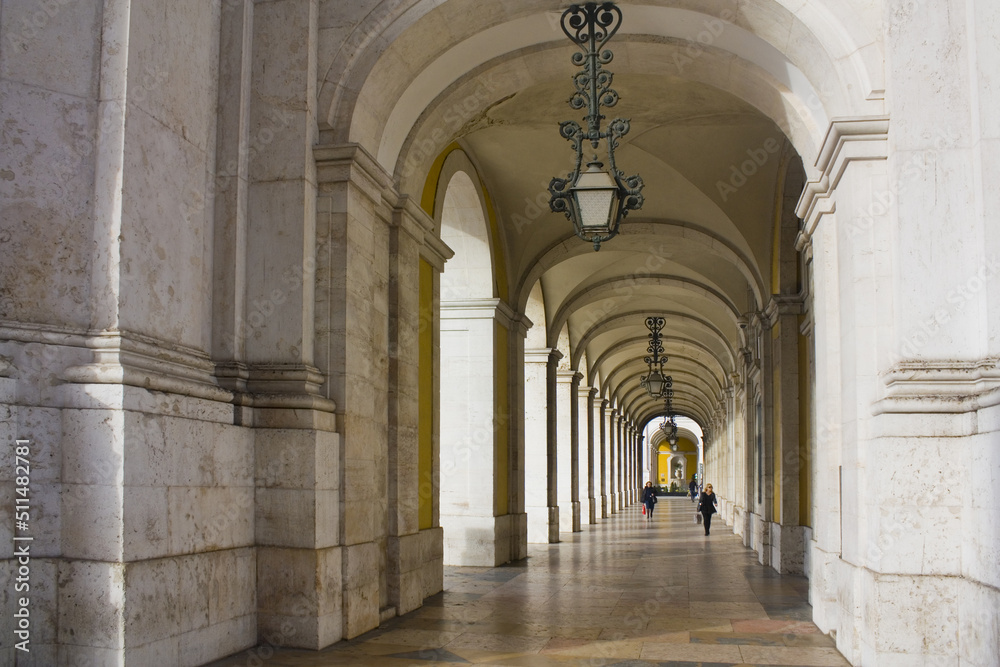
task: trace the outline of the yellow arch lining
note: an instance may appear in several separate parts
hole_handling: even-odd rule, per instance
[[[485,201],[485,210],[493,253],[494,271],[494,285],[497,296],[505,302],[509,302],[508,285],[504,247],[501,241],[498,218],[489,190],[477,170],[474,176],[479,185]],[[421,208],[433,218],[435,214],[435,204],[439,190],[441,186],[440,179],[444,164],[449,155],[456,150],[465,152],[457,142],[451,142],[439,155],[432,164],[427,176],[421,196]]]
[[[508,514],[510,501],[508,492],[510,459],[509,434],[510,394],[508,390],[509,376],[509,332],[498,322],[495,327],[494,376],[497,386],[494,410],[499,424],[495,438],[494,465],[495,473],[494,510],[497,515]],[[494,270],[494,289],[501,300],[508,302],[508,283],[504,247],[501,242],[498,220],[492,198],[480,174],[476,171],[474,175],[483,195],[493,254]],[[420,201],[421,208],[432,217],[436,216],[435,206],[441,183],[441,175],[448,156],[456,150],[463,150],[456,141],[446,147],[433,162],[426,178]],[[419,371],[421,379],[421,427],[433,419],[433,397],[425,394],[424,387],[428,386],[423,380],[425,376],[433,378],[434,358],[429,356],[427,363],[422,356]],[[424,470],[433,470],[432,434],[429,429],[420,428],[419,468],[422,479]],[[433,289],[425,287],[423,272],[420,295],[421,315],[433,308]],[[433,513],[431,503],[423,504],[424,498],[421,494],[421,529]]]

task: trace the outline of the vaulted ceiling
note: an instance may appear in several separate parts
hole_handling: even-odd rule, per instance
[[[608,44],[616,56],[608,66],[621,101],[604,115],[631,119],[631,130],[616,155],[619,169],[644,178],[645,204],[623,222],[620,235],[604,244],[599,252],[574,236],[569,221],[547,209],[549,180],[572,169],[572,146],[558,135],[559,121],[582,120],[583,113],[568,107],[576,68],[569,60],[575,48],[557,27],[562,3],[521,1],[486,5],[454,0],[435,6],[417,3],[427,11],[387,46],[351,103],[372,113],[351,125],[349,139],[377,144],[381,163],[393,163],[401,191],[420,197],[435,157],[456,141],[472,163],[495,211],[497,275],[513,308],[541,312],[528,301],[542,294],[544,337],[528,336],[547,347],[568,346],[563,362],[641,421],[662,413],[663,403],[649,399],[639,385],[647,343],[646,315],[665,316],[664,341],[677,411],[705,425],[724,396],[745,342],[741,337],[740,317],[761,309],[778,286],[789,284],[774,273],[787,267],[787,256],[776,257],[777,248],[789,251],[794,235],[777,233],[798,196],[830,113],[838,112],[847,69],[863,70],[863,49],[839,61],[825,33],[804,23],[816,19],[775,0],[712,3],[654,2],[647,4],[619,3],[624,17],[620,33]],[[343,105],[333,104],[332,121]]]

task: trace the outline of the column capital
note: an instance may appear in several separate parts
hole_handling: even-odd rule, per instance
[[[773,294],[762,312],[762,320],[766,326],[773,326],[779,317],[789,315],[798,315],[804,313],[805,295],[801,293],[797,294],[789,295]]]
[[[562,359],[562,354],[557,348],[538,348],[536,349],[527,349],[524,351],[525,363],[544,363],[557,362]]]
[[[464,320],[475,319],[494,319],[509,330],[513,322],[515,314],[512,308],[503,300],[496,298],[486,298],[482,299],[470,299],[441,302],[441,321],[456,319]]]
[[[349,182],[357,187],[375,203],[380,205],[384,199],[390,200],[394,206],[398,197],[393,188],[393,178],[364,147],[355,143],[334,144],[318,145],[313,148],[313,156],[316,163],[316,178],[319,185],[345,182]]]
[[[887,116],[860,116],[832,120],[815,162],[820,174],[817,178],[808,181],[796,206],[795,213],[804,222],[796,240],[796,249],[802,251],[810,242],[820,218],[824,215],[836,211],[833,194],[850,162],[857,160],[885,160],[888,154],[888,136],[889,120]]]
[[[584,376],[580,372],[572,370],[565,370],[559,369],[557,372],[557,381],[561,383],[571,383],[577,386]]]
[[[533,322],[523,313],[514,312],[511,319],[510,331],[520,335],[522,339],[526,338],[528,330],[533,326]]]

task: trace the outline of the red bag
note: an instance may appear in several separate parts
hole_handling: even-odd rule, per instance
[[[645,504],[642,505],[642,510],[641,510],[643,515],[647,514],[646,513],[646,511]]]

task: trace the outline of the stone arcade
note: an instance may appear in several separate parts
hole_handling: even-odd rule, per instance
[[[808,575],[815,621],[854,665],[990,665],[1000,656],[1000,223],[1000,38],[1000,4],[980,0],[625,0],[611,68],[632,130],[617,156],[623,169],[644,178],[646,203],[597,254],[545,207],[547,179],[572,168],[557,122],[571,117],[572,48],[557,26],[565,4],[551,0],[174,0],[4,0],[0,5],[0,500],[0,664],[199,665],[259,643],[317,649],[365,632],[441,590],[443,563],[493,566],[525,557],[528,542],[556,542],[632,505],[661,458],[642,430],[664,411],[639,388],[647,314],[662,315],[676,410],[703,428],[705,473],[723,500],[723,518],[768,568]],[[30,524],[15,528],[15,447],[30,441]],[[17,536],[30,534],[30,606],[19,605]],[[15,649],[15,611],[30,609],[30,655]]]

